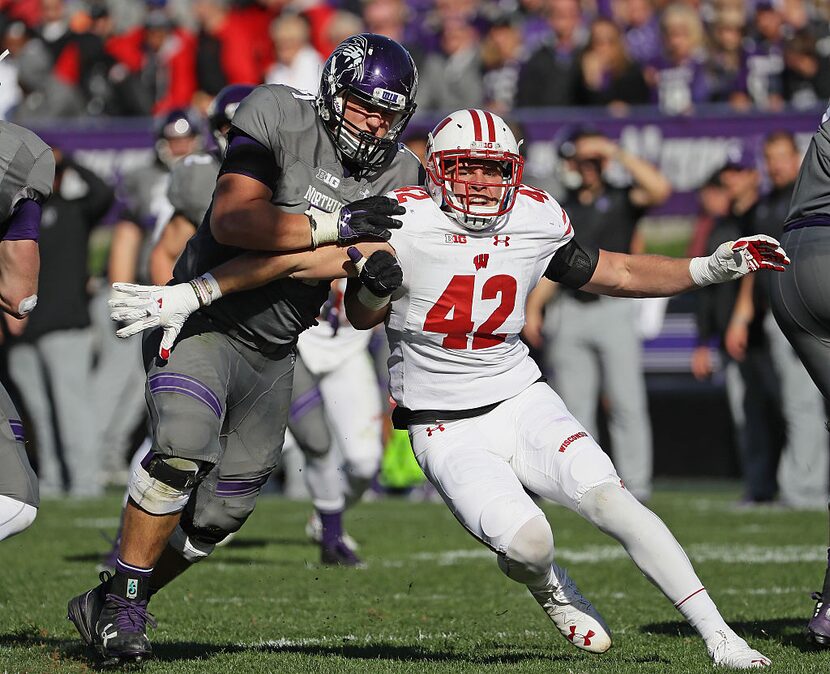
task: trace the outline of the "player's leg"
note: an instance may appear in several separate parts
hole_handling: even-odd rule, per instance
[[[786,504],[794,507],[823,508],[827,502],[830,456],[828,452],[824,405],[821,395],[792,347],[771,315],[767,315],[764,324],[776,373],[780,382],[780,393],[782,413],[786,426],[787,441],[782,453],[778,468],[779,498]]]
[[[93,407],[89,403],[92,398],[91,382],[92,360],[92,333],[88,328],[54,331],[40,338],[40,351],[49,381],[58,433],[69,475],[69,495],[75,497],[90,497],[99,496],[103,493],[102,452],[94,427],[95,420]]]
[[[41,495],[45,497],[63,494],[62,466],[52,419],[52,409],[44,367],[36,344],[18,343],[10,347],[8,363],[9,375],[15,383],[32,425],[37,442],[38,466],[38,476]]]
[[[830,302],[826,294],[827,261],[830,257],[830,238],[826,227],[818,226],[793,230],[782,235],[782,242],[793,262],[787,274],[775,274],[771,284],[771,304],[775,318],[825,399],[830,401]],[[830,646],[830,601],[825,600],[830,597],[830,548],[828,548],[828,563],[821,592],[813,596],[817,601],[813,616],[807,625],[809,639],[822,646]]]
[[[151,581],[152,592],[156,592],[193,564],[205,559],[227,536],[239,530],[253,511],[259,493],[278,463],[288,418],[294,362],[293,352],[280,359],[272,359],[247,350],[245,356],[237,362],[228,397],[228,407],[222,434],[224,450],[218,463],[192,494]]]
[[[362,562],[354,553],[354,545],[349,545],[342,524],[342,514],[345,508],[345,477],[341,469],[341,455],[333,446],[319,385],[319,378],[311,373],[298,357],[295,372],[289,427],[306,458],[306,482],[315,510],[308,522],[306,530],[310,537],[321,546],[321,563],[328,565],[358,566]]]
[[[636,323],[638,306],[634,301],[622,298],[601,298],[598,307],[604,315],[604,329],[598,330],[595,337],[598,343],[604,383],[603,388],[609,401],[608,426],[615,466],[630,492],[643,502],[649,499],[651,492],[652,468],[652,435],[641,355],[642,344]]]
[[[705,640],[709,651],[716,663],[739,667],[760,666],[769,660],[751,648],[726,625],[693,569],[684,551],[663,522],[623,487],[609,458],[569,413],[560,399],[548,387],[537,384],[507,403],[525,440],[512,462],[518,478],[531,490],[574,510],[620,542],[644,575],[664,593]]]
[[[151,578],[154,568],[178,522],[193,489],[219,460],[221,453],[219,435],[226,412],[227,388],[233,365],[241,358],[225,336],[209,331],[200,332],[195,320],[188,333],[180,337],[167,363],[159,363],[156,357],[160,333],[153,333],[144,339],[144,351],[148,375],[146,393],[153,434],[152,448],[129,480],[130,497],[124,511],[120,550],[113,578],[105,578],[99,586],[71,600],[68,608],[69,616],[87,643],[95,646],[105,660],[141,660],[152,653],[145,631],[147,622],[154,623],[147,612]]]
[[[488,414],[470,419],[436,423],[411,425],[409,429],[415,455],[424,472],[461,524],[476,538],[497,553],[499,566],[507,576],[526,586],[563,636],[580,649],[602,653],[611,646],[610,636],[599,614],[581,595],[565,572],[553,562],[553,535],[543,513],[524,490],[508,461],[516,446],[511,417],[500,415],[498,408]]]
[[[336,369],[324,375],[320,380],[319,385],[329,425],[343,456],[347,490],[344,495],[346,508],[359,501],[379,470],[382,454],[381,397],[373,364],[367,351],[361,351],[348,358]]]
[[[7,392],[0,385],[0,541],[22,532],[31,525],[35,518],[39,502],[39,495],[37,478],[29,464],[24,445],[24,432],[22,422]]]
[[[607,329],[595,317],[595,303],[583,303],[563,294],[545,320],[545,330],[549,337],[546,343],[546,361],[554,369],[553,387],[567,404],[576,418],[594,435],[598,434],[597,418],[596,414],[600,383],[599,363],[594,348],[594,323],[601,330]]]

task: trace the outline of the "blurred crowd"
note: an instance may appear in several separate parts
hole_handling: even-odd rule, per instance
[[[830,36],[827,0],[143,0],[0,0],[0,35],[11,56],[0,64],[0,116],[14,120],[97,115],[146,116],[189,105],[202,109],[225,84],[275,82],[315,92],[322,63],[336,44],[350,34],[365,31],[387,35],[403,43],[413,54],[421,74],[418,102],[421,109],[447,111],[467,107],[486,107],[501,114],[517,109],[553,106],[601,106],[622,115],[630,106],[656,104],[664,114],[687,114],[698,104],[721,103],[739,109],[779,110],[787,106],[806,108],[830,96]]]

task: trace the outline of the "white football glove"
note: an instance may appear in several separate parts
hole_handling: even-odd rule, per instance
[[[776,239],[765,235],[755,235],[722,243],[713,254],[707,257],[691,258],[689,270],[695,285],[704,286],[738,279],[747,274],[762,269],[769,269],[782,272],[791,261]]]
[[[114,321],[129,323],[115,332],[119,338],[127,338],[146,330],[158,327],[164,328],[158,355],[164,360],[169,359],[170,351],[186,320],[193,312],[219,298],[221,294],[218,284],[210,274],[206,274],[190,282],[167,286],[145,285],[126,283],[113,283],[114,294],[108,303],[111,309],[110,317]]]

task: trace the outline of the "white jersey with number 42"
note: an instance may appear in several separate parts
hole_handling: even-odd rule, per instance
[[[391,351],[389,365],[391,394],[397,404],[412,410],[465,410],[499,402],[515,396],[542,376],[519,337],[525,321],[525,305],[528,293],[536,286],[555,251],[570,240],[574,232],[561,206],[546,192],[523,185],[506,222],[482,231],[467,230],[441,210],[422,187],[401,188],[389,194],[407,209],[401,229],[393,230],[391,241],[403,271],[403,287],[395,294],[386,327]]]

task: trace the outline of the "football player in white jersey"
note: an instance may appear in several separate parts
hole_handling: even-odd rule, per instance
[[[520,340],[526,296],[542,277],[591,292],[620,296],[669,296],[700,286],[732,280],[762,268],[782,271],[789,260],[774,238],[756,236],[722,244],[712,256],[688,260],[585,249],[574,240],[574,229],[560,205],[548,193],[521,184],[523,162],[515,139],[503,120],[485,110],[461,110],[446,117],[432,132],[427,150],[428,188],[404,188],[391,193],[407,211],[390,241],[394,254],[381,243],[329,249],[331,269],[316,268],[315,273],[358,276],[347,291],[346,308],[354,327],[366,329],[385,321],[391,349],[389,364],[396,425],[408,429],[417,461],[462,525],[495,553],[500,568],[510,578],[525,584],[559,631],[576,647],[599,654],[611,647],[610,632],[597,610],[584,598],[566,572],[554,562],[553,531],[526,489],[572,509],[621,542],[637,566],[671,601],[700,634],[715,664],[741,669],[768,666],[770,660],[752,648],[726,624],[693,569],[685,553],[663,522],[624,488],[611,461],[550,388]],[[228,263],[213,272],[224,294],[275,275],[306,276],[304,252]],[[144,306],[162,324],[176,325],[178,285],[153,292]],[[163,318],[155,307],[160,296],[167,309]],[[346,252],[355,266],[345,263]]]

